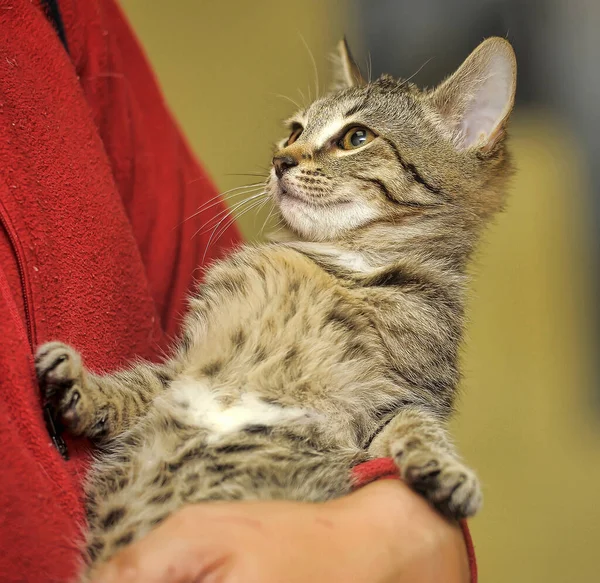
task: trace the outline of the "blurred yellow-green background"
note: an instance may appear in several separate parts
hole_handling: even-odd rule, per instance
[[[455,425],[460,450],[481,475],[486,495],[484,511],[472,522],[482,583],[554,583],[599,581],[600,505],[596,497],[600,480],[600,388],[597,361],[598,228],[600,209],[600,169],[596,168],[595,155],[600,149],[600,118],[595,111],[600,98],[600,43],[594,32],[600,24],[600,2],[549,0],[540,2],[460,0],[376,0],[370,1],[306,0],[301,4],[274,2],[171,0],[171,9],[150,0],[121,1],[153,64],[169,103],[195,150],[222,190],[261,180],[251,175],[267,173],[272,143],[282,136],[280,121],[294,111],[293,101],[304,104],[315,94],[315,74],[309,48],[315,58],[321,89],[330,77],[328,57],[339,37],[346,32],[365,69],[370,55],[373,71],[409,76],[425,63],[416,80],[431,85],[453,70],[483,37],[498,33],[514,43],[519,63],[519,97],[512,127],[512,146],[518,170],[513,183],[509,208],[488,233],[475,264],[464,365],[463,397]],[[267,213],[245,215],[239,222],[247,239],[258,239]]]

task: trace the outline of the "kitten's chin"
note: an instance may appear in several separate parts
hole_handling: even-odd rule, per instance
[[[282,192],[277,198],[277,203],[281,216],[291,229],[307,240],[320,241],[330,241],[338,238],[349,232],[377,218],[374,210],[363,203],[358,202],[341,201],[330,206],[314,206],[298,197]]]

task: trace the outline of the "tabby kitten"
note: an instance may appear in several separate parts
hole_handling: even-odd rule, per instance
[[[104,446],[93,467],[87,486],[89,572],[183,505],[207,500],[274,499],[325,501],[351,491],[351,467],[371,457],[393,456],[404,480],[446,515],[459,519],[475,514],[481,503],[480,487],[475,474],[460,461],[446,430],[453,409],[459,377],[457,362],[462,333],[467,263],[485,224],[503,205],[509,162],[505,146],[505,128],[514,100],[516,65],[511,45],[501,38],[491,38],[482,43],[453,75],[435,89],[423,91],[408,82],[384,76],[370,83],[363,79],[344,42],[340,43],[340,86],[290,119],[290,135],[276,150],[266,186],[288,231],[279,241],[244,248],[210,268],[190,303],[181,339],[164,364],[139,363],[124,371],[98,376],[85,369],[76,350],[56,341],[41,346],[36,357],[37,373],[45,394],[64,424],[75,434],[88,436]]]

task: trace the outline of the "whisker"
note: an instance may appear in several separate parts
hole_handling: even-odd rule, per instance
[[[207,206],[203,204],[203,207],[199,209],[192,215],[188,219],[196,216],[208,210],[213,207],[222,203],[225,203],[225,210],[219,212],[226,212],[229,207],[231,200],[240,196],[246,196],[253,191],[243,191],[245,192],[232,193],[226,198],[220,199]]]
[[[219,221],[219,222],[213,229],[206,246],[202,259],[202,263],[204,263],[207,253],[210,248],[211,244],[215,244],[225,231],[235,222],[242,216],[257,206],[260,202],[255,202],[252,206],[245,210],[237,216],[231,217],[225,217]],[[219,227],[224,221],[227,221],[223,229],[219,232],[217,237],[215,239],[215,235]]]
[[[237,191],[244,190],[244,191],[251,190],[257,188],[262,187],[263,183],[262,182],[258,183],[258,182],[253,184],[247,185],[239,186],[217,194],[201,205],[197,210],[201,209],[206,205],[218,199],[221,200],[221,199],[225,200],[230,193]]]
[[[261,182],[256,182],[258,183],[252,183],[247,185],[243,185],[235,187],[221,193],[221,195],[227,194],[227,193],[231,192],[245,188],[260,186],[264,183]]]
[[[196,236],[204,233],[213,228],[214,221],[219,221],[222,217],[225,218],[233,214],[235,210],[265,194],[264,191],[248,198],[237,202],[233,205],[221,211],[214,216],[204,225],[199,228],[192,236],[193,239]]]
[[[425,61],[412,75],[402,82],[407,83],[412,79],[429,63],[434,57],[431,57]]]
[[[367,56],[367,65],[368,79],[368,83],[372,83],[372,64],[371,53],[372,52],[368,51]]]
[[[266,191],[262,191],[235,203],[223,210],[218,213],[207,222],[204,226],[209,225],[217,220],[224,215],[234,213],[237,209],[242,207],[246,204],[261,198],[266,194]],[[200,234],[204,232],[209,229],[204,229]]]
[[[307,102],[306,98],[304,94],[299,87],[297,90],[300,94],[302,98],[303,103],[306,104]]]
[[[260,182],[254,184],[233,188],[217,196],[203,204],[198,208],[203,208],[207,204],[216,198],[227,200],[230,198],[241,195],[250,193],[254,190],[260,189],[264,188],[265,184],[264,182]]]
[[[201,263],[204,264],[207,252],[209,251],[212,239],[213,239],[215,232],[215,231],[221,223],[222,221],[227,220],[225,219],[229,217],[224,217],[213,230],[206,245],[202,258]]]
[[[272,206],[261,228],[261,233],[265,231],[267,225],[276,207]]]
[[[252,193],[253,190],[257,190],[263,187],[262,183],[261,185],[245,188],[244,190],[237,192],[232,192],[224,196],[219,196],[215,202],[210,203],[215,200],[214,198],[200,206],[195,213],[201,212],[221,202],[225,202],[239,196],[244,196]]]
[[[293,104],[298,110],[302,109],[302,107],[296,101],[289,97],[285,95],[281,94],[271,94],[277,97],[285,99]]]
[[[259,210],[264,205],[264,201],[259,201],[247,208],[243,209],[244,210],[234,217],[232,217],[230,221],[225,224],[218,233],[213,243],[214,244],[220,237],[233,223],[237,221],[243,216],[249,212],[253,210]]]
[[[305,39],[301,33],[299,33],[300,38],[305,47],[309,54],[310,58],[312,62],[315,78],[315,99],[319,98],[319,79],[317,66],[315,58],[313,53],[307,43]]]
[[[256,220],[261,210],[270,202],[271,202],[271,197],[267,196],[263,202],[261,204],[257,210],[255,217],[254,224],[255,227],[256,225]],[[260,232],[262,232],[264,228],[264,223],[261,228]],[[272,208],[270,212],[269,213],[269,217],[272,210]]]
[[[256,183],[256,185],[251,185],[234,188],[212,197],[198,208],[195,212],[183,220],[178,226],[179,227],[187,221],[195,217],[205,211],[219,204],[224,203],[235,197],[248,194],[252,192],[252,190],[257,189],[263,186],[263,183]],[[232,191],[244,189],[243,192],[235,193]]]
[[[285,225],[283,218],[280,218],[279,220],[273,227],[274,230],[270,231],[269,235],[271,236],[275,235],[280,232]]]
[[[215,232],[212,233],[208,243],[205,249],[204,255],[203,256],[202,263],[204,263],[206,254],[210,248],[210,246],[216,244],[217,242],[224,232],[226,232],[229,227],[235,223],[236,219],[234,218],[225,224],[225,225],[215,238]],[[212,240],[213,238],[214,236],[214,240]]]
[[[258,183],[253,183],[245,185],[238,186],[230,189],[221,193],[216,196],[222,196],[228,194],[232,192],[237,191],[244,189],[249,189],[253,188],[260,187],[265,183],[261,182],[256,182]]]
[[[268,177],[267,176],[263,174],[253,173],[227,173],[224,175],[229,176],[245,176],[262,177],[266,179]],[[262,183],[255,183],[258,184],[264,184]]]

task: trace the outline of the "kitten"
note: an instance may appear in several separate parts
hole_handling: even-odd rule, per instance
[[[92,568],[144,534],[182,505],[206,500],[281,499],[324,501],[351,491],[350,468],[371,457],[393,456],[403,479],[447,516],[460,519],[475,514],[481,503],[480,485],[474,473],[461,462],[446,431],[460,378],[457,363],[464,318],[466,267],[484,225],[502,208],[510,165],[505,146],[505,128],[514,101],[516,66],[511,45],[501,38],[485,40],[453,75],[434,90],[421,91],[409,82],[384,76],[368,84],[362,77],[344,41],[340,44],[340,87],[291,118],[289,137],[276,150],[267,187],[289,232],[280,241],[244,248],[211,267],[190,303],[181,339],[163,364],[139,363],[112,375],[98,376],[85,369],[76,350],[59,342],[46,343],[38,351],[35,362],[40,383],[55,411],[73,433],[90,437],[105,446],[93,466],[87,487],[88,557]]]

